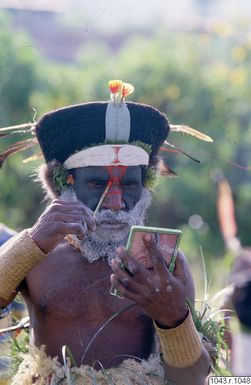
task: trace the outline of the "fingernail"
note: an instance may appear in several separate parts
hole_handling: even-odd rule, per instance
[[[110,266],[114,268],[115,266],[116,268],[117,262],[117,261],[115,257],[110,263]]]
[[[122,253],[123,252],[123,248],[124,247],[120,246],[119,247],[118,246],[116,250],[117,252],[118,253]]]
[[[135,262],[129,261],[128,264],[128,268],[129,270],[132,274],[136,272],[137,268],[134,263]]]
[[[153,239],[152,238],[150,234],[146,234],[144,237],[145,240],[149,242]]]

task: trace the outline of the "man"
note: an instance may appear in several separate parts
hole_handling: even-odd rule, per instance
[[[166,117],[153,107],[134,103],[124,103],[124,97],[130,92],[131,86],[118,81],[110,82],[112,101],[91,103],[67,107],[47,114],[36,124],[36,134],[46,162],[40,174],[48,194],[54,198],[50,204],[32,228],[24,231],[2,248],[0,259],[1,280],[0,287],[1,305],[6,305],[15,296],[16,290],[20,290],[28,306],[30,317],[30,343],[37,347],[46,346],[46,352],[33,349],[12,384],[32,383],[37,384],[56,384],[61,378],[55,368],[63,370],[68,382],[71,375],[77,383],[93,383],[94,374],[103,385],[107,375],[114,383],[156,383],[159,377],[153,375],[153,361],[157,374],[161,376],[162,367],[158,357],[148,359],[153,350],[155,329],[159,337],[163,356],[166,383],[181,385],[203,385],[209,370],[209,357],[201,342],[186,304],[186,297],[194,302],[194,283],[184,255],[179,251],[174,274],[170,273],[162,256],[151,237],[145,237],[144,241],[152,260],[153,268],[147,269],[128,255],[124,248],[131,225],[142,225],[146,210],[151,201],[150,182],[158,162],[157,154],[169,131],[169,125]],[[63,356],[68,347],[75,361],[73,365],[82,365],[81,369],[66,370],[67,363],[63,368],[48,358],[58,356],[61,362],[63,345]],[[109,294],[111,283],[121,294],[121,300]],[[96,361],[104,369],[98,372],[89,367]],[[36,364],[43,355],[43,370]],[[129,272],[122,269],[122,263],[128,266]],[[143,359],[149,362],[138,363]]]

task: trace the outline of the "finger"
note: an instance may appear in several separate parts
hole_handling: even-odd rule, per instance
[[[72,205],[76,205],[81,206],[87,209],[91,212],[93,211],[85,204],[79,200],[66,200],[59,198],[58,198],[53,200],[52,199],[51,204],[62,204],[66,206],[69,205],[69,206]]]
[[[145,285],[150,286],[151,284],[152,276],[152,272],[145,268],[145,266],[137,261],[132,257],[129,254],[128,250],[125,248],[121,246],[119,246],[116,250],[116,258],[114,259],[117,259],[124,264],[125,264],[130,273],[134,276],[136,280],[144,284]]]
[[[184,254],[179,250],[178,251],[176,259],[175,268],[173,274],[176,277],[186,277],[185,262]]]
[[[56,228],[58,225],[58,233],[64,236],[65,236],[69,234],[76,234],[79,239],[83,239],[85,237],[87,229],[85,224],[77,223],[64,223],[62,226],[62,223],[56,223],[55,226]]]
[[[81,219],[85,221],[88,228],[91,232],[96,230],[96,222],[93,216],[85,215]]]
[[[154,266],[154,271],[160,275],[166,274],[170,275],[166,261],[162,254],[158,248],[154,239],[153,238],[148,236],[149,234],[143,238],[143,240],[150,256],[152,258],[153,268]]]
[[[116,256],[112,262],[112,267],[115,266],[113,267],[119,266],[120,269],[127,270],[129,274],[133,274],[129,271],[128,266],[128,262],[127,260],[128,256],[128,252],[126,248],[122,246],[119,246],[116,250]]]
[[[128,274],[127,273],[123,274],[122,274],[115,272],[115,275],[118,280],[131,292],[137,295],[140,295],[145,292],[145,286],[144,286],[138,282],[132,277]]]
[[[113,272],[120,276],[120,277],[127,276],[131,276],[133,275],[131,271],[129,270],[128,265],[126,258],[121,258],[117,257],[113,259],[111,265]]]
[[[126,248],[122,246],[120,246],[116,248],[116,258],[120,259],[123,260],[121,259],[125,259],[127,258],[129,254]]]
[[[73,202],[69,205],[62,203],[64,202],[61,202],[57,203],[53,203],[49,206],[46,208],[45,212],[53,212],[72,213],[80,213],[84,214],[86,213],[86,209],[83,206],[79,205],[75,202]]]
[[[153,282],[153,276],[152,272],[145,268],[143,264],[136,261],[128,255],[123,259],[115,259],[112,265],[114,272],[120,277],[118,278],[124,281],[129,289],[140,294],[140,293],[144,292],[146,288],[152,290]],[[125,276],[123,272],[127,274]],[[121,272],[122,269],[122,274]]]
[[[59,199],[54,199],[50,204],[48,207],[53,206],[61,206],[70,207],[72,206],[81,207],[90,211],[91,213],[92,211],[84,203],[78,200],[74,201],[63,200]]]
[[[51,204],[56,204],[61,203],[67,205],[72,205],[70,204],[74,203],[78,201],[72,201],[66,200],[59,198],[55,198],[57,199],[53,199],[51,202]]]
[[[122,298],[123,297],[129,299],[135,302],[137,302],[138,297],[137,294],[134,293],[127,289],[116,276],[115,274],[112,274],[110,278],[111,283],[119,292]]]
[[[84,219],[82,215],[78,214],[74,214],[70,213],[71,214],[56,213],[52,213],[48,219],[47,217],[47,221],[52,222],[59,222],[66,223],[73,222],[71,223],[77,222],[75,223],[80,223],[84,222]]]
[[[78,208],[90,213],[90,215],[93,215],[93,211],[90,208],[80,201],[66,201],[58,199],[56,199],[51,202],[51,204],[46,208],[53,207],[65,207],[66,211],[69,207],[70,210],[72,206],[73,207]]]
[[[45,212],[49,212],[48,211],[57,213],[70,214],[78,214],[83,216],[85,221],[86,221],[88,227],[91,231],[95,231],[96,227],[96,224],[93,212],[86,206],[81,203],[77,202],[71,202],[69,205],[69,202],[59,201],[54,200],[52,204],[47,208]]]
[[[84,229],[86,234],[87,230],[87,225],[85,221],[84,220],[82,215],[74,215],[57,213],[52,215],[51,215],[50,219],[42,224],[45,226],[51,229],[54,233],[57,232],[61,233],[62,229],[64,228],[67,223],[71,225],[75,223],[76,224],[80,224]]]
[[[135,293],[140,293],[144,292],[144,288],[145,286],[138,282],[137,278],[132,274],[128,268],[125,268],[121,267],[121,261],[114,259],[112,262],[112,269],[117,278],[124,284],[127,288]]]
[[[84,213],[84,217],[88,227],[91,231],[95,231],[96,229],[96,220],[94,214],[95,213],[91,210],[85,205],[81,204],[80,206],[82,209]]]

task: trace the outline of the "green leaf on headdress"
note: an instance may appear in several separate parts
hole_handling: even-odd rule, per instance
[[[134,141],[130,143],[127,143],[138,147],[139,147],[146,151],[148,153],[149,157],[152,151],[152,146],[149,144],[142,142],[138,140],[136,141]]]
[[[53,171],[53,177],[56,185],[56,189],[59,193],[68,187],[67,180],[68,174],[65,168],[61,165],[56,167],[55,168]]]
[[[158,174],[156,170],[154,168],[150,167],[148,168],[147,168],[145,177],[144,182],[144,187],[149,190],[154,191],[157,185],[159,180],[158,179]]]

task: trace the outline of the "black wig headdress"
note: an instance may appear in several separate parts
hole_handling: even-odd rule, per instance
[[[114,164],[119,161],[127,163],[128,165],[141,164],[149,168],[156,165],[156,160],[160,151],[166,151],[170,148],[182,153],[197,161],[190,155],[166,141],[169,131],[187,133],[205,141],[212,142],[213,140],[208,136],[187,126],[169,124],[165,115],[152,106],[130,102],[125,102],[125,97],[132,93],[134,88],[131,84],[116,80],[108,82],[111,93],[111,100],[107,102],[93,102],[69,106],[47,113],[36,123],[29,123],[17,126],[0,128],[0,138],[12,134],[19,134],[22,139],[22,134],[26,134],[26,139],[20,140],[6,148],[0,155],[0,168],[9,156],[35,146],[39,144],[44,158],[47,163],[53,160],[57,161],[68,169],[73,167],[84,167],[88,165],[102,165],[105,158],[113,157]],[[161,173],[165,175],[176,175],[163,162],[159,164]],[[120,157],[109,154],[110,149],[115,152],[119,151]],[[37,150],[35,157],[42,156]],[[35,158],[31,156],[28,160]]]

